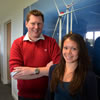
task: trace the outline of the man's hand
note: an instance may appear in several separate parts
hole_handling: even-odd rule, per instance
[[[15,67],[13,71],[14,72],[18,72],[12,77],[15,79],[33,79],[38,78],[44,76],[48,76],[49,68],[53,65],[53,61],[51,61],[44,67],[38,67],[40,71],[40,73],[35,75],[33,73],[35,69],[36,68],[30,67],[23,67],[25,66]]]
[[[14,68],[14,72],[18,72],[17,76],[18,75],[31,75],[33,72],[33,68],[31,67],[27,67],[21,66],[23,67],[16,67]]]
[[[45,66],[49,68],[53,65],[53,61],[51,61]]]
[[[44,76],[48,76],[49,70],[52,65],[53,65],[53,61],[51,61],[45,66],[47,67],[42,67],[38,69],[40,69],[40,73]]]
[[[19,67],[15,67],[13,71],[13,72],[17,72],[16,73],[13,77],[16,79],[20,79],[18,78],[25,76],[32,75],[33,71],[33,68],[31,67],[26,67],[23,66]]]

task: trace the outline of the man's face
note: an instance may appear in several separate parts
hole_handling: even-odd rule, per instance
[[[31,40],[33,40],[39,37],[42,31],[43,25],[43,21],[41,16],[37,16],[31,15],[30,18],[31,19],[27,22],[26,20],[26,26],[28,30],[28,35]]]

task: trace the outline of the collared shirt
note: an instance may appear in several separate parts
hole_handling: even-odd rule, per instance
[[[29,32],[27,32],[23,40],[23,41],[27,41],[27,40],[31,42],[34,42],[29,38],[28,33]],[[40,38],[39,36],[36,40],[33,41],[35,42],[41,39],[44,40],[46,39],[44,38],[43,34],[40,34]]]

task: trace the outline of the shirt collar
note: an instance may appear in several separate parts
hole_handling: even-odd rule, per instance
[[[30,38],[29,39],[28,33],[29,32],[27,32],[23,40],[23,41],[27,41],[27,40],[31,42],[33,42]],[[42,33],[39,38],[37,38],[34,42],[35,42],[39,40],[45,40],[44,36],[43,35]]]

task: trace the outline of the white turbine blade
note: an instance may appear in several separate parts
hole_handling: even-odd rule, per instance
[[[92,11],[90,11],[90,13],[100,16],[100,13]]]
[[[72,0],[71,4],[74,4],[74,0]]]
[[[76,24],[78,24],[78,22],[75,12],[73,12],[73,14],[75,18]],[[72,5],[72,10],[74,10],[74,7]]]
[[[73,6],[79,3],[81,1],[79,0],[75,2],[73,1],[75,0],[72,0],[72,4],[71,2],[72,6]]]
[[[58,14],[59,16],[60,14],[60,12],[57,5],[56,1],[54,0],[54,3],[56,7]]]
[[[62,32],[62,17],[59,17],[59,45],[61,48],[61,44]]]
[[[67,5],[65,1],[66,0],[63,0],[64,5],[66,6]]]
[[[73,3],[73,0],[72,1],[72,3],[70,4],[68,4],[64,1],[66,0],[63,0],[64,5],[66,6],[70,5],[71,7]],[[67,1],[68,1],[69,0],[67,0]]]
[[[94,6],[100,4],[100,3],[96,3],[96,4],[89,5],[84,7],[73,10],[69,12],[66,12],[60,15],[61,16],[63,16],[72,12],[78,11],[86,8]]]
[[[70,24],[70,31],[72,34],[72,24],[73,20],[72,16],[73,16],[71,12]],[[72,6],[71,11],[73,8]]]
[[[62,26],[63,25],[64,25],[65,20],[66,18],[66,14],[63,18]]]
[[[54,30],[52,37],[54,37],[57,27],[57,26],[59,22],[59,17],[58,17]]]

